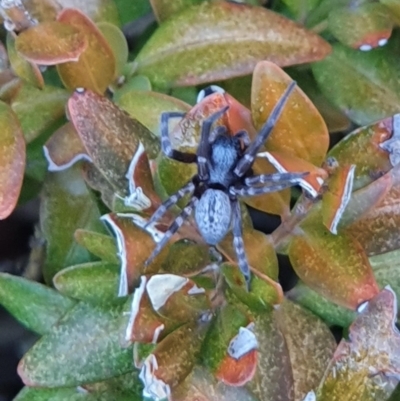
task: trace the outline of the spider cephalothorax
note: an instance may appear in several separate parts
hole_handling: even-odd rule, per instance
[[[193,193],[188,203],[177,217],[156,247],[146,263],[147,264],[158,254],[191,213],[195,208],[195,219],[199,230],[206,242],[211,245],[215,245],[223,239],[232,226],[233,242],[237,257],[239,267],[248,283],[250,279],[250,270],[244,250],[240,207],[238,196],[254,196],[280,190],[296,184],[305,174],[280,173],[272,174],[253,175],[251,168],[259,150],[266,140],[274,127],[296,83],[293,81],[288,87],[273,109],[268,119],[252,143],[244,130],[230,136],[225,126],[212,126],[227,110],[227,106],[208,117],[202,124],[200,140],[196,154],[185,153],[172,149],[169,137],[168,126],[168,119],[178,117],[184,117],[184,113],[172,112],[162,114],[161,121],[161,139],[162,151],[170,158],[186,163],[197,163],[198,171],[192,179],[177,192],[168,198],[156,211],[146,225],[148,225],[158,220],[166,211],[170,207],[176,203],[187,194]]]

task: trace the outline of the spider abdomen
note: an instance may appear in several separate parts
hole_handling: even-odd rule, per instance
[[[227,233],[230,227],[232,211],[229,196],[224,192],[217,189],[207,189],[197,203],[195,211],[195,219],[200,232],[207,243],[211,245],[215,245],[223,239]]]

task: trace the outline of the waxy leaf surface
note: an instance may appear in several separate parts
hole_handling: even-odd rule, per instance
[[[101,307],[82,303],[78,303],[66,316],[32,347],[19,363],[18,372],[23,381],[27,385],[42,387],[66,387],[79,386],[85,383],[100,381],[132,371],[132,349],[122,349],[119,343],[119,321],[122,310],[120,306],[105,309]]]
[[[137,56],[138,71],[148,76],[154,84],[166,86],[187,86],[244,75],[252,73],[257,61],[268,59],[282,66],[304,63],[318,60],[330,53],[330,46],[317,35],[308,31],[289,20],[264,8],[226,2],[206,2],[186,9],[161,25]]]
[[[25,58],[31,62],[42,65],[53,65],[70,61],[77,61],[80,55],[85,49],[87,45],[86,37],[76,28],[70,25],[54,21],[49,22],[44,22],[21,32],[16,39],[15,46],[17,51]]]
[[[98,305],[105,305],[117,302],[118,288],[120,267],[119,264],[114,264],[101,261],[81,264],[68,267],[62,270],[55,275],[52,282],[59,292],[71,298]]]
[[[50,331],[52,326],[69,310],[74,306],[75,302],[59,293],[53,289],[36,282],[20,277],[11,275],[4,273],[0,273],[0,304],[21,323],[29,329],[37,333],[42,335]]]
[[[200,4],[203,0],[179,0],[172,2],[168,0],[150,0],[151,5],[154,13],[158,21],[158,22],[162,22],[166,20],[176,14],[184,10],[188,7],[195,4]]]
[[[80,172],[76,167],[65,171],[51,174],[46,177],[43,190],[41,208],[41,227],[47,243],[46,251],[47,255],[45,264],[43,268],[43,272],[46,282],[51,283],[52,277],[61,269],[75,264],[87,262],[93,260],[88,251],[76,243],[73,236],[76,229],[81,228],[91,229],[95,231],[104,232],[104,228],[100,220],[100,214],[93,196],[88,190],[81,176]]]
[[[360,243],[349,235],[342,233],[338,235],[331,234],[328,230],[319,223],[314,224],[309,222],[308,226],[303,224],[303,234],[294,236],[289,246],[289,256],[294,269],[299,276],[308,286],[339,305],[354,309],[361,303],[371,298],[378,293],[378,288],[368,259]]]
[[[96,395],[94,395],[87,393],[81,392],[76,388],[57,388],[53,389],[43,388],[34,388],[25,386],[14,399],[14,401],[78,401],[95,401],[98,399]]]
[[[400,377],[400,361],[399,357],[400,347],[400,334],[395,325],[397,310],[396,296],[390,288],[386,288],[370,300],[350,327],[348,340],[342,339],[331,361],[322,383],[317,392],[317,401],[340,399],[344,401],[354,401],[359,400],[374,401],[387,400],[397,384],[397,380],[391,380]]]
[[[279,118],[264,148],[270,151],[284,152],[312,163],[319,167],[325,157],[329,142],[329,134],[325,123],[319,112],[301,89],[297,86],[289,97]],[[257,64],[253,74],[251,101],[251,106],[253,121],[256,129],[260,130],[268,118],[272,110],[286,89],[293,80],[280,68],[271,62],[264,61]]]
[[[353,121],[361,126],[390,116],[400,111],[400,72],[397,67],[398,60],[387,47],[376,49],[370,52],[363,52],[351,49],[337,43],[333,48],[333,52],[322,61],[312,65],[312,69],[321,91]],[[334,85],[331,83],[334,76]]]
[[[58,16],[58,22],[64,23],[72,26],[80,31],[80,35],[83,35],[87,41],[87,46],[80,56],[78,61],[67,62],[57,65],[58,72],[62,81],[67,88],[73,90],[79,87],[89,89],[102,95],[115,76],[116,68],[116,63],[113,52],[103,35],[88,17],[76,9],[64,9]]]
[[[25,143],[21,126],[15,113],[6,103],[0,101],[0,192],[0,220],[4,219],[10,215],[16,206],[22,185],[24,173],[26,152]]]

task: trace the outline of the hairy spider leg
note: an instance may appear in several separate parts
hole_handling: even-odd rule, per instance
[[[158,242],[155,248],[150,256],[146,261],[144,265],[148,266],[152,261],[161,251],[171,238],[182,225],[185,220],[189,217],[198,200],[198,197],[192,197],[187,205],[176,218],[174,221],[165,233],[160,242]]]
[[[189,182],[176,192],[163,202],[154,213],[148,221],[144,227],[145,228],[158,220],[164,215],[168,208],[169,208],[178,202],[182,198],[187,194],[194,190],[195,186],[192,180]]]
[[[252,186],[259,184],[264,184],[274,182],[289,182],[295,185],[301,179],[308,175],[310,173],[306,172],[304,173],[282,173],[264,174],[248,177],[244,181],[245,185]]]
[[[201,181],[205,181],[209,179],[208,161],[210,157],[210,148],[209,139],[213,124],[228,110],[229,106],[226,106],[211,115],[204,120],[202,125],[199,145],[197,151],[198,176]]]
[[[268,138],[281,114],[290,95],[296,86],[296,82],[292,81],[274,107],[270,115],[267,120],[264,124],[254,141],[250,144],[237,164],[234,172],[238,177],[242,177],[246,173],[253,163],[258,152],[260,148]]]
[[[209,137],[208,142],[210,145],[214,142],[217,137],[227,132],[227,128],[224,126],[216,126],[211,132]]]
[[[249,289],[251,279],[250,270],[244,248],[244,243],[242,233],[242,223],[240,206],[239,201],[236,199],[231,202],[232,208],[233,225],[232,229],[233,237],[233,244],[236,254],[239,268],[246,280],[247,286]]]
[[[186,114],[182,112],[164,112],[161,116],[161,147],[164,154],[168,157],[175,160],[185,163],[193,163],[197,161],[197,158],[195,154],[183,152],[173,149],[170,141],[169,134],[169,128],[168,123],[170,118],[183,118]]]
[[[274,184],[276,185],[269,185],[258,187],[236,186],[230,188],[230,194],[238,196],[255,196],[278,191],[285,189],[289,187],[293,186],[293,182],[285,181],[285,182]]]

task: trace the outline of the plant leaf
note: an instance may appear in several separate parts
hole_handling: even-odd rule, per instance
[[[77,9],[71,9],[65,8],[58,16],[58,22],[64,23],[72,26],[80,31],[82,36],[86,37],[87,43],[87,47],[80,56],[78,62],[68,62],[57,65],[57,70],[65,87],[72,90],[79,87],[89,89],[102,95],[115,76],[116,68],[116,63],[113,52],[103,35],[88,17]]]
[[[226,2],[206,2],[190,7],[176,15],[160,26],[140,52],[136,60],[138,64],[138,72],[147,75],[154,84],[164,86],[187,86],[249,74],[253,71],[257,61],[268,59],[282,66],[315,61],[325,57],[330,51],[330,46],[318,36],[306,30],[287,19],[264,8]]]
[[[400,366],[398,356],[400,345],[400,334],[395,326],[397,307],[396,297],[390,287],[385,289],[367,303],[349,329],[349,339],[342,339],[336,351],[323,380],[317,392],[317,400],[338,399],[345,401],[359,400],[378,401],[387,399],[397,384],[400,371]],[[392,376],[397,380],[391,380]]]
[[[74,306],[75,302],[52,289],[36,282],[31,281],[21,277],[11,275],[4,273],[0,273],[0,304],[6,309],[19,321],[30,330],[42,335],[50,331],[53,325],[69,310]]]
[[[10,215],[16,206],[22,185],[25,166],[26,151],[24,138],[20,124],[16,115],[10,107],[5,103],[0,100],[0,167],[0,219],[4,219]]]
[[[348,234],[342,233],[338,235],[333,235],[320,223],[310,221],[302,224],[303,234],[294,236],[289,246],[289,257],[294,269],[301,279],[311,288],[338,304],[355,310],[359,304],[371,298],[379,292],[378,287],[374,278],[372,270],[366,255],[360,243]]]
[[[122,349],[119,344],[119,322],[122,306],[116,306],[106,309],[96,306],[83,303],[79,303],[47,334],[32,347],[19,363],[18,372],[23,381],[27,385],[41,387],[67,387],[78,386],[86,383],[104,380],[113,377],[132,371],[132,349]]]
[[[87,43],[86,38],[76,27],[55,21],[48,21],[31,27],[25,30],[18,35],[15,41],[16,50],[26,59],[31,62],[42,65],[53,65],[70,61],[78,61],[80,55],[86,49]]]
[[[13,99],[11,106],[20,121],[26,142],[30,143],[39,136],[47,129],[53,126],[59,119],[65,115],[65,105],[68,98],[68,93],[63,89],[47,85],[41,90],[29,85],[25,84]]]
[[[52,389],[44,388],[38,388],[24,387],[17,395],[13,400],[14,401],[78,401],[94,401],[98,400],[97,396],[87,393],[80,391],[76,388],[56,388]]]
[[[54,173],[48,175],[44,183],[43,194],[40,214],[42,231],[47,242],[47,256],[43,271],[46,282],[51,283],[54,275],[63,268],[79,263],[89,262],[92,259],[87,250],[75,243],[73,236],[76,229],[81,228],[92,229],[100,232],[104,232],[104,228],[100,221],[100,213],[94,200],[92,195],[88,190],[77,168],[72,168],[62,172]]]
[[[398,60],[387,46],[367,53],[354,50],[336,43],[333,47],[333,52],[322,61],[311,65],[314,75],[323,94],[345,113],[351,120],[360,125],[366,125],[378,120],[388,117],[400,111],[400,72],[397,67]],[[332,77],[335,77],[335,85],[332,85]],[[380,68],[375,68],[378,62]]]
[[[199,4],[205,0],[178,0],[173,2],[166,0],[150,0],[151,5],[154,13],[158,22],[162,22],[184,10],[188,7],[195,4]]]
[[[75,299],[96,305],[106,305],[122,301],[117,296],[118,292],[119,274],[120,268],[119,264],[114,264],[101,261],[99,262],[91,262],[68,267],[60,271],[54,276],[53,281],[54,285],[60,293]]]

